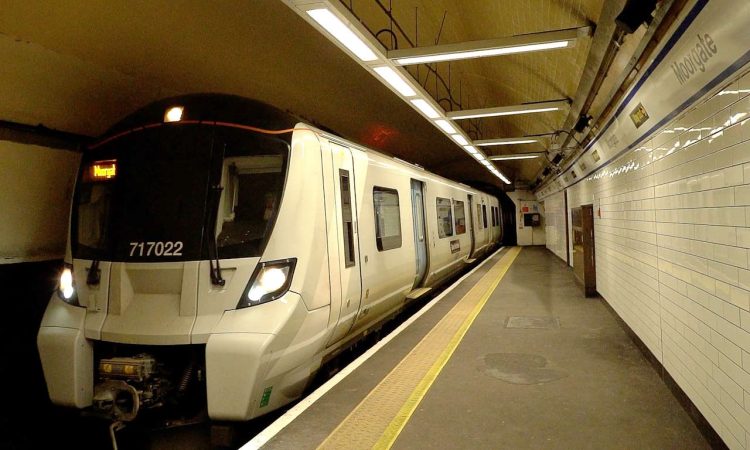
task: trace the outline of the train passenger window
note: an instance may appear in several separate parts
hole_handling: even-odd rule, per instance
[[[354,252],[354,236],[352,213],[352,206],[350,184],[349,177],[350,179],[349,170],[339,169],[342,214],[343,236],[345,267],[351,267],[355,265]]]
[[[466,231],[466,218],[464,206],[464,202],[462,201],[454,200],[455,227],[455,231],[456,235],[464,234]]]
[[[495,219],[495,226],[499,226],[500,225],[499,208],[500,207],[494,207]]]
[[[483,227],[486,228],[488,227],[487,214],[487,210],[486,205],[482,205],[482,217]]]
[[[379,251],[383,251],[401,247],[402,241],[398,192],[394,189],[386,188],[375,186],[373,189],[373,201],[375,218],[377,247]]]
[[[491,222],[493,227],[496,227],[497,225],[496,212],[496,208],[493,206],[491,206]]]
[[[453,226],[452,207],[451,200],[443,198],[437,197],[436,203],[437,213],[438,230],[439,238],[453,236]]]
[[[481,212],[481,206],[479,203],[477,206],[477,219],[478,229],[483,229],[481,217],[482,213]]]

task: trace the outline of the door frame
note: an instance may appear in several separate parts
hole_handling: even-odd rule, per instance
[[[422,246],[424,250],[424,267],[421,276],[417,279],[419,273],[415,273],[415,281],[412,289],[416,289],[422,285],[429,274],[430,264],[429,243],[427,229],[425,203],[425,196],[426,182],[411,178],[410,181],[410,188],[412,207],[412,212],[419,211],[421,218],[421,225],[423,238],[423,242]],[[418,265],[418,239],[417,235],[418,229],[418,223],[416,215],[413,219],[414,242],[415,248],[415,261]],[[420,205],[415,205],[415,186],[419,186],[419,192],[421,200]],[[419,270],[419,266],[417,266],[417,271]]]
[[[362,263],[359,239],[358,220],[361,206],[356,195],[356,179],[354,153],[349,146],[329,139],[328,144],[328,161],[323,164],[330,164],[331,175],[333,183],[333,219],[336,224],[336,241],[335,252],[331,252],[329,247],[329,259],[334,253],[337,260],[339,291],[339,300],[338,317],[335,322],[333,331],[327,345],[332,345],[347,335],[354,325],[362,309],[363,289]],[[353,256],[354,264],[347,267],[344,234],[344,215],[341,185],[342,171],[348,172],[348,178],[352,219],[352,226]],[[358,287],[357,298],[347,298],[349,294],[351,285],[351,279],[344,289],[344,278],[350,270],[355,271],[357,279]],[[336,155],[337,150],[344,152],[343,158]],[[357,305],[354,309],[349,305],[353,302]]]
[[[473,219],[474,214],[473,211],[474,198],[472,194],[467,194],[469,211],[468,215],[470,223],[469,222],[470,236],[470,249],[468,257],[471,258],[473,257],[475,249],[475,239],[476,241],[475,232],[475,222]]]

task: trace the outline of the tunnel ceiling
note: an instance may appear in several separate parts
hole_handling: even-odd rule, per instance
[[[153,100],[167,96],[193,92],[225,92],[258,99],[294,113],[350,139],[420,165],[451,178],[468,182],[499,182],[432,125],[279,0],[203,2],[81,2],[5,1],[0,12],[0,98],[0,120],[42,125],[59,130],[95,136],[129,112]],[[459,42],[593,25],[597,24],[604,0],[392,0],[343,0],[372,32],[401,26],[403,33],[397,31],[398,48],[410,48],[409,40],[418,45]],[[448,85],[455,102],[441,101],[442,108],[471,109],[574,97],[591,47],[591,38],[584,38],[568,49],[438,64],[437,71]],[[474,140],[552,133],[561,128],[568,111],[458,122]],[[541,166],[539,159],[496,164],[514,180],[532,180]],[[427,77],[426,67],[408,69],[436,97],[446,97],[448,90]],[[548,143],[485,148],[489,154],[543,150]],[[386,48],[396,48],[389,31],[377,35]],[[392,9],[393,24],[381,6]]]

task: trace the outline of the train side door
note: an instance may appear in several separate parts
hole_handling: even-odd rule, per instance
[[[413,289],[419,288],[426,274],[428,261],[427,250],[427,244],[425,222],[423,188],[423,182],[412,179],[411,184],[413,223],[416,261],[416,270]]]
[[[338,258],[338,264],[341,298],[341,302],[337,324],[329,344],[335,343],[349,332],[358,314],[361,302],[362,283],[359,256],[357,221],[357,208],[355,190],[353,156],[349,148],[331,142],[330,147],[332,167],[332,172],[335,178],[334,182],[335,200],[335,218],[337,226]]]
[[[475,228],[473,200],[473,196],[470,194],[468,194],[468,198],[469,212],[468,217],[469,221],[470,239],[471,243],[470,245],[469,258],[471,258],[474,253],[475,247]]]

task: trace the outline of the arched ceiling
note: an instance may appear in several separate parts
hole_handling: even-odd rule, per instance
[[[124,2],[4,0],[0,9],[0,106],[0,120],[43,125],[59,130],[95,136],[124,115],[153,100],[170,95],[192,92],[225,92],[255,98],[290,111],[329,128],[350,139],[413,162],[457,180],[497,183],[498,181],[421,116],[279,0],[154,2],[141,0]],[[439,43],[461,42],[597,24],[604,0],[396,0],[379,2],[392,9],[394,18],[410,38],[421,45],[433,44],[439,34]],[[506,105],[574,97],[591,47],[591,38],[584,38],[572,49],[455,62],[450,64],[451,92],[464,109]],[[568,111],[460,122],[469,133],[480,132],[482,138],[511,137],[553,132],[562,126]],[[372,31],[391,27],[390,21],[375,0],[343,0]],[[513,179],[533,179],[541,162],[530,160],[497,165]],[[496,147],[487,153],[521,152],[541,149],[538,145]],[[415,78],[426,79],[427,70],[410,68]],[[448,79],[448,63],[437,67],[444,79]],[[399,47],[409,48],[403,37]],[[390,44],[384,32],[380,41]]]

